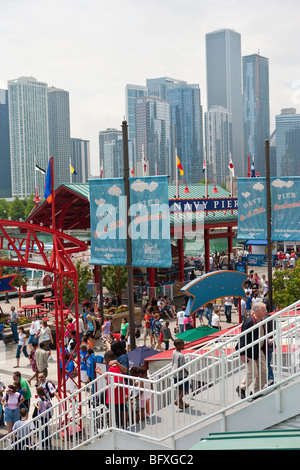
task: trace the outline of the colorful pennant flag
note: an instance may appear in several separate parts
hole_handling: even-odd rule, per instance
[[[51,203],[52,201],[52,186],[51,167],[51,158],[49,161],[46,177],[44,192],[44,196],[48,203]]]
[[[206,170],[206,160],[204,157],[203,162],[203,170],[202,170],[204,174]]]
[[[77,175],[77,173],[75,169],[71,166],[70,165],[70,170],[72,174]]]
[[[131,173],[134,178],[135,176],[135,174],[133,168],[131,168]]]
[[[184,171],[182,167],[181,163],[177,155],[177,166],[180,171],[180,174],[181,176],[184,175]]]

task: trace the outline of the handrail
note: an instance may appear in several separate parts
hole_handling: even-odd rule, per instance
[[[252,399],[281,387],[289,381],[300,378],[299,352],[300,334],[300,300],[247,330],[247,335],[253,335],[251,349],[271,338],[275,345],[272,358],[272,367],[275,378],[274,384],[264,388],[268,381],[267,370],[264,377],[260,377],[260,384],[256,390],[252,390],[253,396],[248,395],[252,386],[246,378],[246,397],[241,399],[235,390],[246,374],[246,369],[240,354],[250,348],[249,344],[237,350],[235,346],[245,334],[240,332],[241,324],[229,334],[219,336],[215,342],[211,341],[199,350],[185,356],[186,364],[178,369],[164,368],[163,374],[153,379],[105,373],[52,407],[52,417],[48,420],[37,417],[30,422],[36,427],[31,432],[24,426],[18,430],[20,438],[16,440],[13,433],[0,439],[0,451],[28,445],[36,449],[78,449],[115,429],[121,432],[159,442],[174,438],[182,432],[201,425],[219,415],[225,416],[229,410]],[[181,387],[187,391],[182,400],[188,407],[179,410],[179,391]],[[264,332],[261,327],[270,323],[274,323],[274,329]],[[266,349],[266,361],[270,360],[271,351]],[[22,429],[25,434],[21,437]]]

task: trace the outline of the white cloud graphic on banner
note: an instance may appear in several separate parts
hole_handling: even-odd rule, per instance
[[[95,199],[95,203],[100,206],[101,205],[102,205],[106,202],[105,199],[101,198],[99,200]]]
[[[264,189],[264,185],[261,183],[259,182],[253,185],[253,189],[260,191],[262,191]]]
[[[122,189],[119,187],[115,185],[113,185],[113,186],[109,188],[108,193],[109,194],[113,196],[115,196],[119,197],[122,193]]]
[[[248,198],[251,194],[250,192],[245,192],[247,193],[242,193],[242,195],[244,198]]]
[[[146,190],[152,192],[157,189],[158,185],[158,183],[154,182],[152,182],[149,184],[139,179],[135,181],[134,181],[131,186],[131,189],[138,192],[143,192]]]
[[[293,186],[294,184],[294,182],[290,180],[289,181],[285,181],[280,179],[277,179],[272,182],[272,186],[279,188],[285,187],[289,188]]]

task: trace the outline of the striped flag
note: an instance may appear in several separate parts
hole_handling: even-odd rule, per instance
[[[43,168],[39,167],[36,163],[35,165],[35,170],[43,174],[46,174],[46,172]]]
[[[206,169],[206,159],[203,159],[203,171],[202,169],[203,173],[205,173]]]
[[[184,171],[182,167],[181,163],[177,155],[177,167],[180,171],[180,174],[181,176],[184,175]]]
[[[46,177],[44,192],[44,196],[48,203],[51,203],[52,201],[52,185],[51,166],[51,158],[49,161]]]
[[[135,176],[135,174],[133,168],[131,168],[131,173],[134,178]]]

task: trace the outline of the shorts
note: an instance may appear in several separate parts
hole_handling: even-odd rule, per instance
[[[30,335],[28,340],[28,344],[30,344],[34,342],[37,342],[35,343],[39,344],[39,337],[36,338],[35,335]]]
[[[174,377],[174,383],[180,382],[178,389],[181,391],[183,391],[183,387],[185,392],[187,392],[189,389],[189,381],[187,377],[177,379],[177,377]]]
[[[152,336],[153,334],[153,330],[150,328],[145,328],[144,330],[144,334],[145,338],[147,336]]]
[[[5,407],[4,416],[4,418],[5,422],[10,423],[12,422],[13,423],[19,420],[20,420],[20,410],[19,408],[12,410]]]

